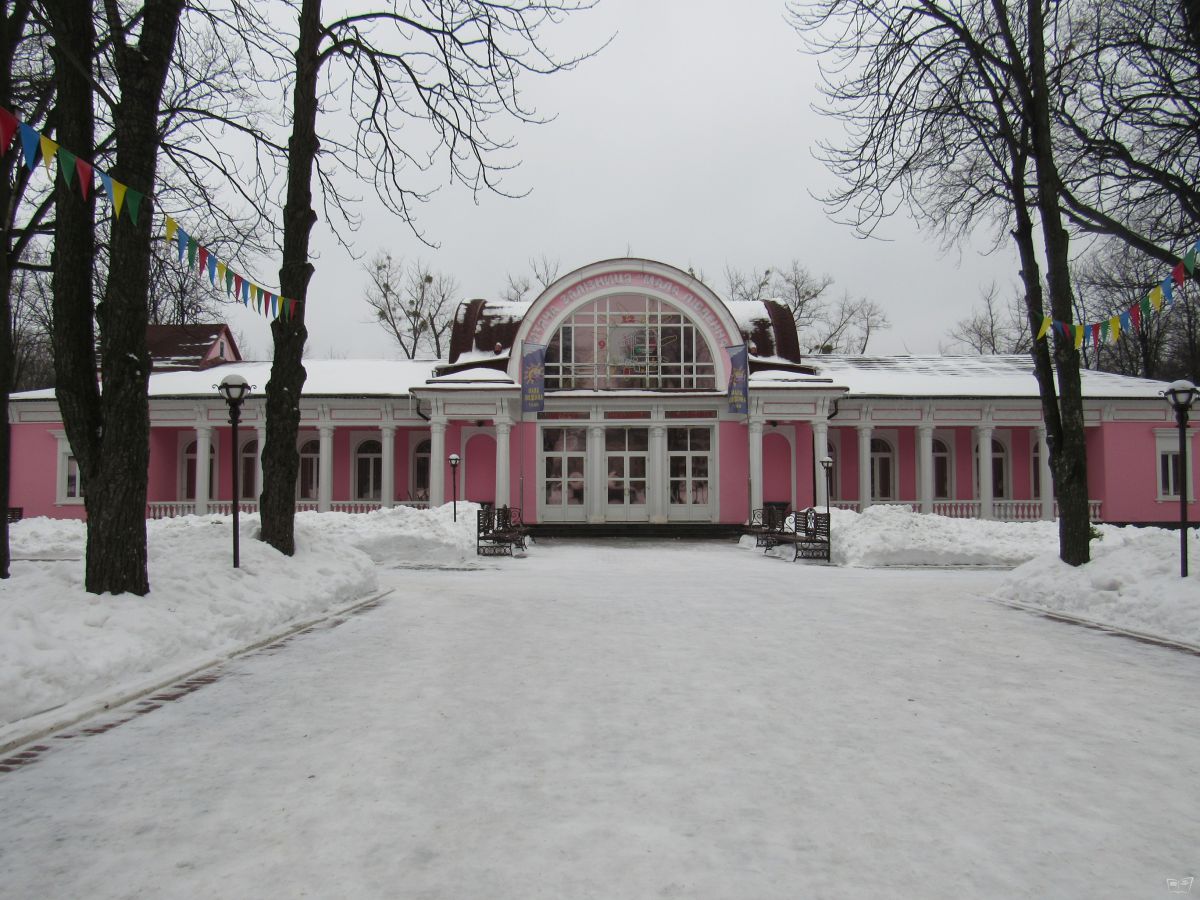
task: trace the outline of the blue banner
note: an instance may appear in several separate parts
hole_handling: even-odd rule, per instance
[[[521,370],[522,412],[541,412],[544,408],[544,369],[545,345],[528,345],[522,344]]]
[[[748,358],[746,345],[737,345],[725,348],[729,351],[731,367],[728,385],[728,412],[736,414],[748,414],[749,409],[748,396]]]

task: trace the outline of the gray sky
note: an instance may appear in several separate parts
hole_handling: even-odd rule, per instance
[[[566,54],[617,35],[600,55],[571,72],[524,82],[524,95],[553,122],[538,127],[501,123],[499,133],[515,135],[520,167],[505,180],[508,190],[532,192],[521,200],[482,195],[477,205],[462,186],[445,186],[417,210],[419,228],[439,249],[423,247],[403,224],[371,202],[362,202],[363,226],[349,238],[360,260],[340,248],[323,222],[314,229],[315,273],[310,289],[307,319],[312,356],[391,357],[398,354],[361,299],[367,279],[361,264],[382,246],[401,258],[419,257],[458,278],[463,298],[499,296],[507,272],[527,273],[531,256],[559,260],[561,274],[596,260],[625,255],[648,257],[699,272],[723,296],[725,264],[745,269],[787,265],[792,258],[835,280],[831,292],[870,297],[882,305],[893,326],[872,339],[871,353],[935,353],[948,328],[977,302],[980,289],[995,280],[1007,295],[1018,274],[1010,248],[986,256],[973,247],[942,253],[936,238],[900,217],[880,229],[881,241],[857,239],[850,228],[833,222],[811,193],[822,193],[833,181],[812,151],[818,138],[837,139],[841,125],[811,109],[820,99],[816,61],[802,53],[799,38],[785,21],[782,0],[601,0],[598,8],[547,34],[549,47]],[[232,323],[244,334],[246,356],[269,356],[270,335],[263,320],[238,314]],[[989,247],[988,235],[980,234],[975,247]]]

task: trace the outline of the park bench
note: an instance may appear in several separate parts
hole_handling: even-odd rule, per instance
[[[507,507],[495,508],[488,506],[477,510],[477,554],[483,556],[513,555],[513,548],[525,550],[528,530],[522,523],[520,510]]]
[[[772,504],[760,509],[752,510],[749,526],[745,529],[747,534],[755,536],[757,547],[773,546],[768,543],[771,535],[782,532],[788,512],[786,506],[776,504]]]
[[[805,510],[789,513],[785,519],[781,530],[767,533],[764,545],[768,549],[785,544],[794,546],[793,562],[798,558],[830,561],[830,515],[809,508]]]
[[[10,523],[20,521],[23,517],[23,507],[7,507],[7,521]]]

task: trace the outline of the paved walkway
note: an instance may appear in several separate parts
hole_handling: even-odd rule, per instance
[[[483,571],[386,571],[396,591],[375,610],[227,665],[214,681],[116,727],[78,739],[46,742],[36,761],[0,777],[0,897],[406,897],[441,898],[1151,897],[1168,896],[1166,882],[1200,869],[1199,658],[1047,620],[981,600],[1000,573],[831,569],[787,564],[724,544],[596,545],[556,543]]]

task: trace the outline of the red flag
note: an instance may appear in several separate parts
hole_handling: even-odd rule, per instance
[[[1130,308],[1130,317],[1135,330],[1140,327],[1141,315],[1140,305],[1136,305]]]
[[[200,246],[199,249],[198,264],[199,270],[202,274],[207,268],[209,252],[204,246]]]
[[[0,153],[7,152],[16,133],[19,124],[15,115],[6,109],[0,107]]]
[[[1186,268],[1184,262],[1180,261],[1172,270],[1172,275],[1177,286],[1181,286],[1184,284],[1186,277]]]
[[[93,168],[91,164],[83,159],[77,158],[75,163],[77,173],[79,177],[81,190],[83,198],[86,202],[93,184]]]
[[[235,273],[234,278],[234,294],[235,298],[240,297],[241,293],[242,277],[241,275]]]
[[[1101,331],[1099,323],[1091,325],[1092,337],[1094,346],[1098,348],[1101,343]]]
[[[289,310],[288,315],[289,319],[294,317],[297,301],[293,300],[288,301]]]

